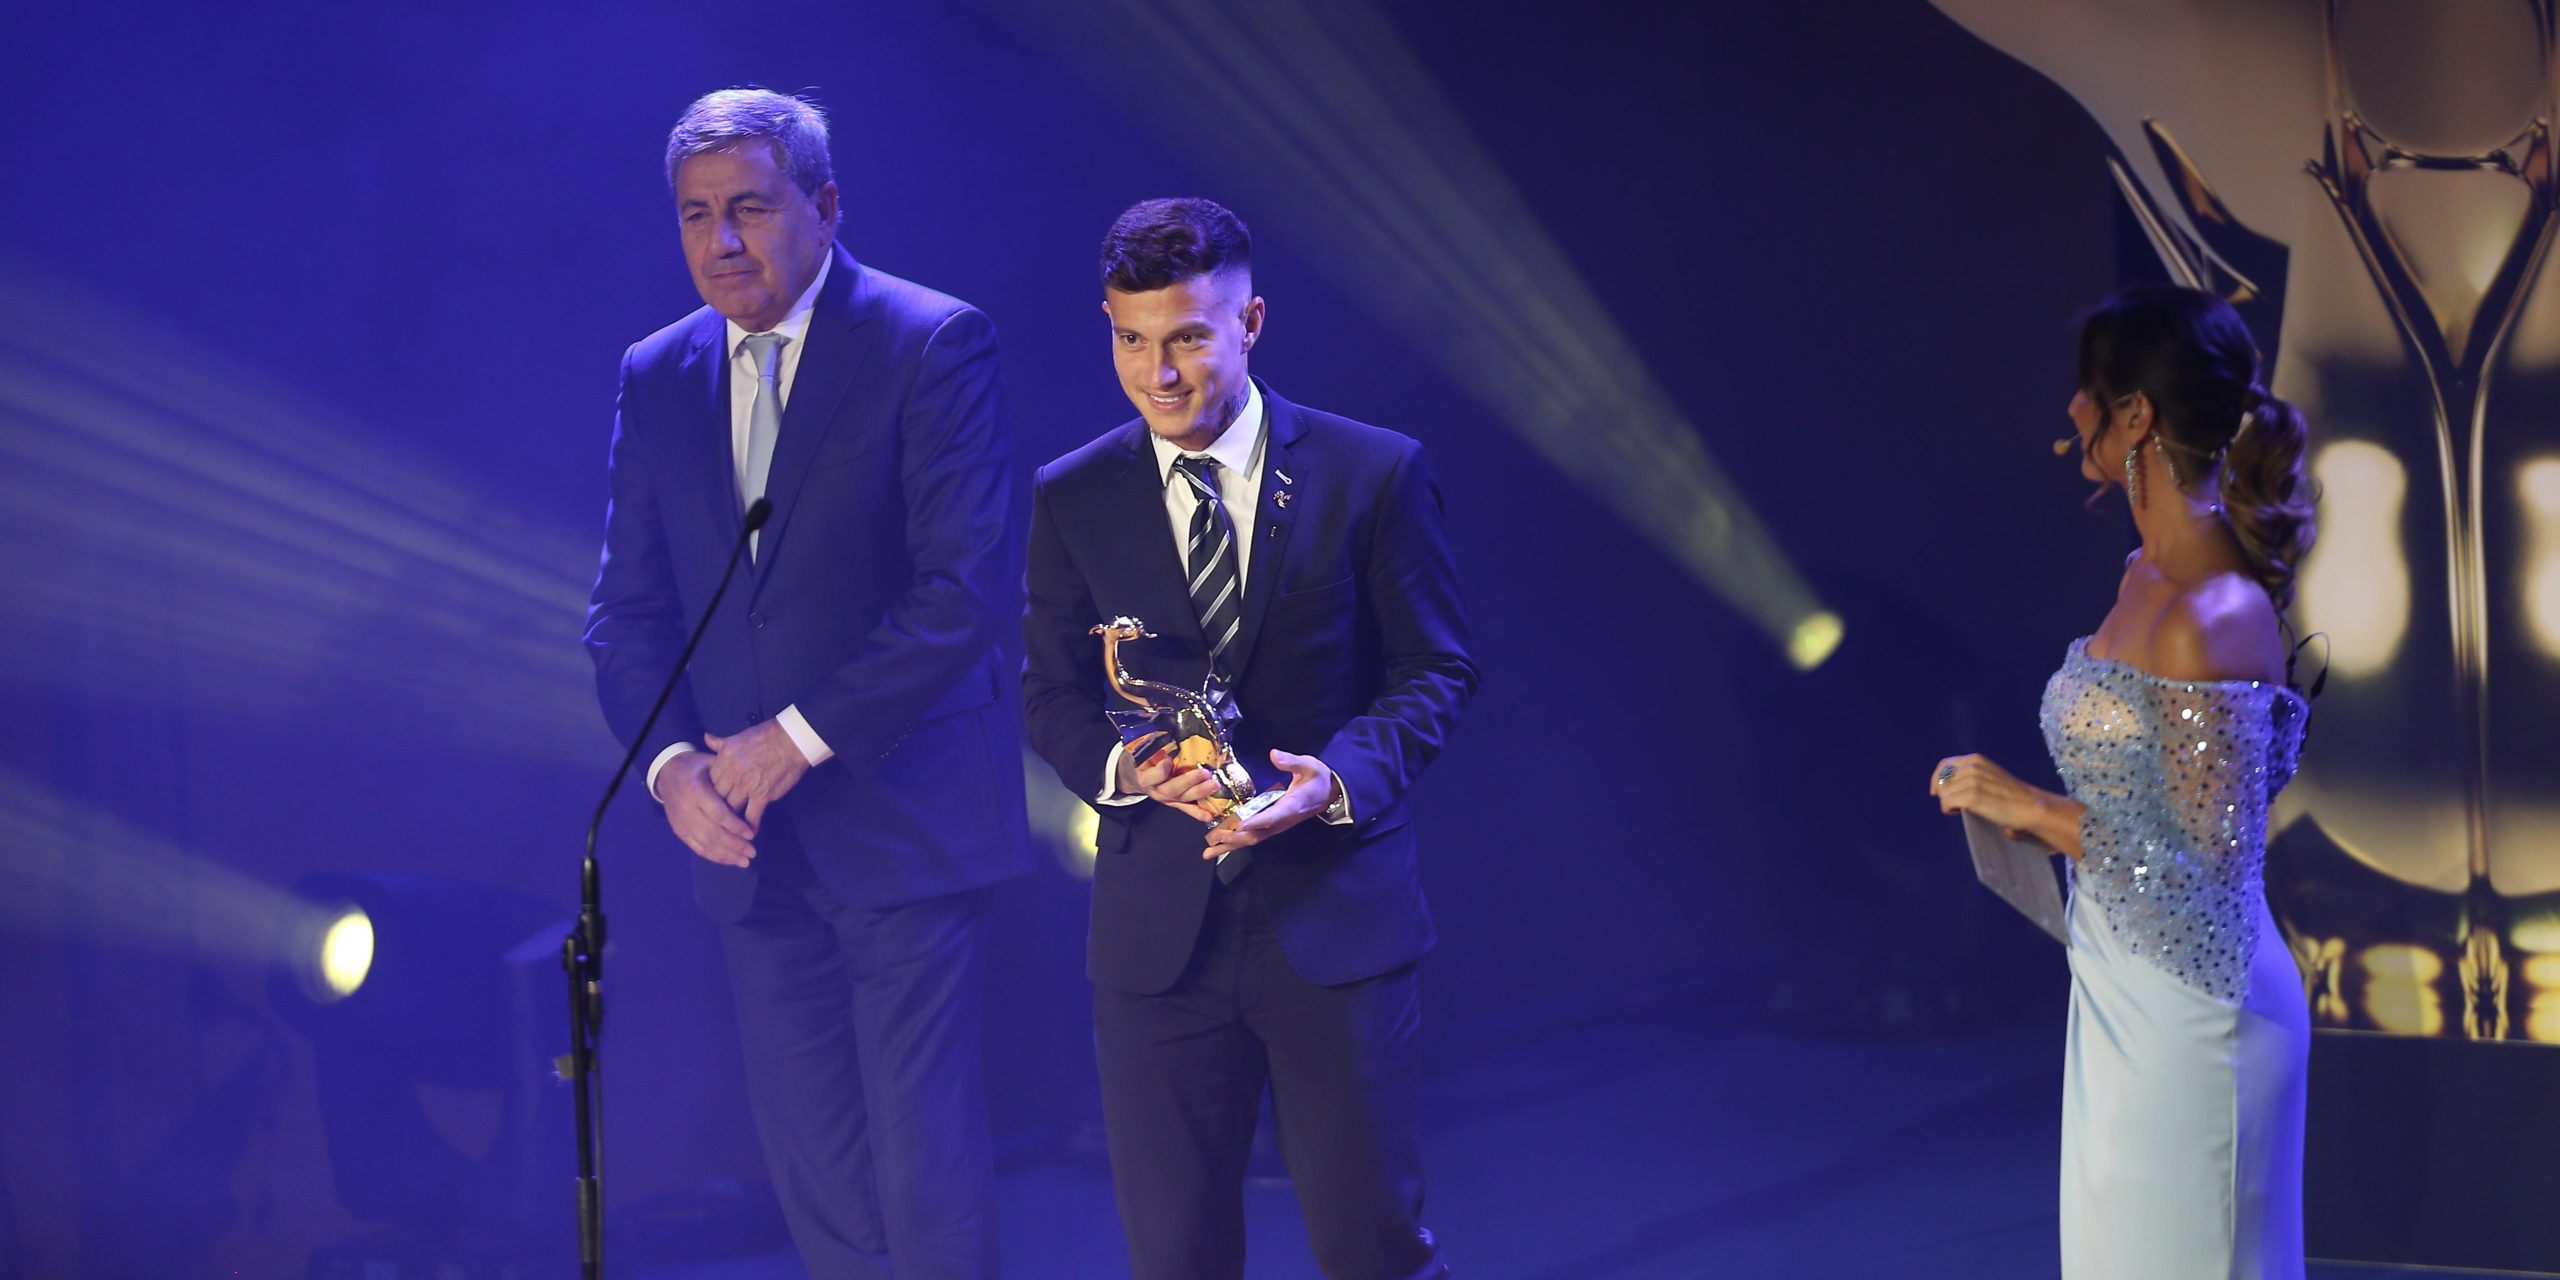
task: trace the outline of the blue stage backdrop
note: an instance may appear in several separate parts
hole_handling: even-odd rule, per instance
[[[1486,687],[1416,802],[1442,947],[1424,966],[1435,1056],[1669,994],[1795,972],[1891,976],[1937,923],[1912,905],[1963,899],[1961,857],[1921,794],[1928,760],[1977,745],[2030,755],[2034,691],[2068,639],[2101,613],[2123,529],[2079,512],[2076,481],[2047,451],[2071,392],[2069,315],[2113,279],[2102,139],[2066,98],[1915,1],[1875,6],[1859,24],[1789,6],[1578,5],[1539,15],[1442,2],[1264,7],[1016,4],[590,4],[56,6],[12,17],[0,57],[12,176],[0,215],[0,922],[0,1271],[12,1276],[285,1274],[383,1214],[361,1154],[391,1141],[442,1144],[412,1198],[455,1222],[542,1218],[567,1156],[542,1059],[563,1046],[549,923],[573,902],[580,826],[614,760],[576,640],[600,531],[616,362],[626,345],[694,307],[659,160],[665,128],[699,92],[736,83],[810,91],[832,112],[847,246],[863,260],[974,301],[1000,326],[1022,472],[1128,417],[1108,361],[1095,249],[1112,215],[1140,197],[1211,195],[1251,221],[1270,320],[1254,369],[1292,397],[1419,436],[1446,493]],[[635,787],[607,821],[609,1190],[617,1207],[758,1173],[718,951],[688,897],[682,851]],[[1094,1112],[1072,808],[1036,766],[1027,783],[1056,847],[1003,901],[994,1008],[999,1139],[1012,1162],[1073,1145]],[[438,939],[475,938],[462,1005],[316,1009],[274,957],[306,953],[358,891],[385,895],[375,945],[385,978]],[[2047,953],[1989,980],[2011,998],[2059,1006],[2058,961]],[[376,1102],[342,1072],[420,1071]]]

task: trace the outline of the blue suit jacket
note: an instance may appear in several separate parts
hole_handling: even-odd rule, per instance
[[[1269,440],[1236,652],[1237,750],[1266,786],[1286,780],[1268,762],[1271,748],[1318,756],[1336,772],[1354,807],[1354,824],[1334,827],[1312,818],[1255,850],[1253,869],[1284,952],[1301,977],[1331,985],[1374,976],[1419,958],[1435,937],[1419,881],[1406,795],[1446,739],[1477,684],[1437,493],[1414,439],[1291,404],[1263,385]],[[1140,617],[1158,636],[1124,653],[1132,674],[1197,688],[1207,669],[1206,649],[1163,502],[1163,487],[1143,423],[1132,421],[1040,470],[1027,569],[1025,708],[1033,745],[1078,796],[1094,796],[1117,735],[1103,713],[1108,692],[1095,624],[1119,614]],[[1153,801],[1101,807],[1088,971],[1098,985],[1145,995],[1166,990],[1185,969],[1203,920],[1215,869],[1201,858],[1205,833],[1196,821]]]
[[[821,875],[855,907],[891,906],[981,885],[1027,869],[1018,730],[994,642],[1020,606],[1008,532],[1010,441],[1002,421],[997,335],[984,315],[954,299],[860,265],[839,246],[815,308],[775,448],[766,493],[775,505],[754,563],[741,569],[666,711],[640,750],[644,762],[672,743],[739,731],[794,704],[836,753],[766,813],[766,828],[785,823]],[[743,530],[732,461],[724,319],[706,307],[630,347],[622,365],[605,546],[585,633],[609,726],[629,745]],[[736,919],[751,901],[755,872],[692,859],[698,900],[714,918]]]

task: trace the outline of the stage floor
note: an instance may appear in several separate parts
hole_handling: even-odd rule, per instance
[[[1427,1098],[1428,1218],[1458,1276],[1483,1280],[2045,1280],[2057,1274],[2055,1196],[2061,1030],[2058,1022],[1937,1040],[1801,1039],[1738,1029],[1703,998],[1621,1009],[1577,1027],[1442,1053]],[[1127,1274],[1105,1172],[1097,1159],[1056,1159],[1014,1169],[1001,1183],[1005,1269],[1010,1280],[1091,1280]],[[1317,1280],[1287,1184],[1275,1180],[1249,1190],[1250,1276],[1258,1280]],[[632,1273],[650,1280],[762,1280],[799,1275],[787,1256]],[[2314,1264],[2314,1280],[2401,1280],[2458,1273]]]

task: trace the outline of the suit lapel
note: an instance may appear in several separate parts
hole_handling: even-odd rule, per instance
[[[1292,506],[1298,501],[1297,486],[1302,479],[1291,460],[1291,447],[1306,430],[1294,408],[1262,384],[1266,435],[1251,566],[1246,575],[1245,595],[1231,667],[1239,679],[1247,670],[1279,581],[1294,517]]]
[[[1133,671],[1195,687],[1206,670],[1206,644],[1188,595],[1185,562],[1167,520],[1163,479],[1148,431],[1141,422],[1125,428],[1123,476],[1109,490],[1108,508],[1101,516],[1112,523],[1115,533],[1104,544],[1128,548],[1126,591],[1098,601],[1103,610],[1137,615],[1172,650],[1190,656],[1178,665],[1151,660],[1151,647],[1136,649]]]
[[[685,463],[677,474],[700,478],[698,490],[720,535],[723,550],[742,533],[742,513],[736,482],[736,466],[731,445],[731,424],[725,320],[706,306],[701,312],[691,346],[679,373],[698,407],[695,429],[684,432]]]
[[[858,381],[883,386],[882,370],[875,368],[880,352],[855,340],[855,331],[869,316],[861,267],[837,245],[827,281],[815,303],[779,431],[764,491],[775,508],[759,539],[754,578],[760,587],[781,551],[809,464],[827,433],[838,426],[846,394]]]

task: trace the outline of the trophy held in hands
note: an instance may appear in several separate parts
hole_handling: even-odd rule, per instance
[[[1269,806],[1284,793],[1280,790],[1261,791],[1237,757],[1228,734],[1228,723],[1238,716],[1233,702],[1212,671],[1198,691],[1130,676],[1121,663],[1119,646],[1130,641],[1153,638],[1139,619],[1122,615],[1092,630],[1102,637],[1105,671],[1112,690],[1133,706],[1111,708],[1106,712],[1130,750],[1140,751],[1142,761],[1169,749],[1178,765],[1207,767],[1220,785],[1220,793],[1198,802],[1213,815],[1213,826],[1232,829]]]

